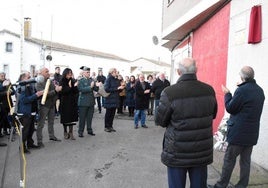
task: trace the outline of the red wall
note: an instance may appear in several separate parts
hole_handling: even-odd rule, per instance
[[[198,79],[209,84],[213,86],[214,90],[216,91],[216,95],[218,104],[218,113],[213,125],[213,130],[216,131],[219,124],[224,114],[224,104],[223,93],[221,89],[221,84],[225,85],[226,83],[227,60],[228,56],[228,37],[229,29],[230,7],[230,3],[211,18],[193,33],[192,47],[193,57],[197,62],[198,71],[197,73]]]

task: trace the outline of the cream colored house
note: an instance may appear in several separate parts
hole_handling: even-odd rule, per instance
[[[91,68],[91,72],[97,72],[101,69],[104,75],[108,75],[109,68],[116,67],[122,75],[129,75],[130,71],[129,60],[123,58],[112,54],[92,50],[80,48],[64,44],[31,37],[31,28],[31,24],[27,23],[29,20],[28,17],[25,21],[24,36],[22,41],[21,39],[21,35],[8,30],[4,30],[0,31],[0,71],[4,71],[9,79],[11,79],[12,83],[17,81],[21,71],[25,70],[30,71],[33,76],[40,67],[49,67],[50,73],[54,73],[55,67],[57,66],[61,67],[62,72],[64,68],[68,67],[72,69],[76,78],[82,70],[78,69],[82,66],[87,66]]]
[[[167,63],[160,61],[158,61],[141,57],[129,63],[130,67],[130,74],[135,76],[136,78],[138,74],[142,73],[145,75],[145,79],[149,74],[156,74],[160,72],[163,72],[166,76],[167,79],[170,80],[170,77],[171,65]]]

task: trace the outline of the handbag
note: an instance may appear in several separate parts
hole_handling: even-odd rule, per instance
[[[99,92],[93,91],[93,92],[95,98],[102,96],[98,93]]]
[[[104,85],[100,85],[99,87],[98,94],[99,94],[103,97],[107,97],[111,94],[107,92],[106,92],[104,88]]]

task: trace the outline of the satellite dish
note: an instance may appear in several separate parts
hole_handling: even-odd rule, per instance
[[[152,39],[154,44],[157,45],[158,45],[159,41],[157,36],[153,36]]]
[[[52,56],[51,55],[47,55],[46,58],[47,61],[52,61]]]

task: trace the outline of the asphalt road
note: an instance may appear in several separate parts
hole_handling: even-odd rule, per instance
[[[168,187],[167,180],[166,167],[160,162],[160,157],[162,146],[162,141],[165,129],[154,125],[152,116],[147,117],[147,121],[148,129],[144,128],[134,129],[134,124],[133,120],[127,116],[116,116],[114,122],[114,128],[118,131],[114,133],[104,132],[104,114],[95,113],[93,121],[93,129],[97,136],[84,134],[84,138],[77,137],[77,126],[74,128],[76,140],[63,140],[63,127],[59,122],[59,118],[55,119],[55,135],[63,141],[59,142],[49,141],[46,126],[43,130],[45,147],[41,149],[31,150],[31,154],[26,154],[26,176],[25,187],[30,188],[164,188]],[[4,188],[16,188],[20,187],[20,167],[19,148],[18,137],[14,142],[10,142],[9,155],[6,165],[5,178],[0,182],[4,182]],[[249,187],[260,188],[267,188],[267,183],[268,175],[267,171],[253,164],[252,169],[250,183]],[[208,166],[208,183],[213,184],[219,179],[223,158],[223,153],[219,152],[214,152],[214,163]],[[0,147],[0,178],[2,176],[7,147]],[[232,181],[236,183],[239,176],[239,169],[236,165]],[[0,138],[1,142],[7,142],[7,138]],[[189,179],[186,186],[189,187]]]
[[[27,166],[26,169],[26,177],[25,186],[31,188],[85,188],[89,187],[96,188],[122,188],[131,188],[135,187],[146,188],[150,187],[159,188],[167,187],[166,168],[160,161],[161,146],[164,130],[163,128],[154,125],[153,121],[147,121],[148,129],[142,128],[134,129],[133,121],[126,118],[115,118],[114,123],[114,128],[118,131],[114,133],[104,132],[103,114],[94,113],[93,128],[96,136],[87,135],[83,138],[77,137],[77,127],[75,127],[75,132],[76,140],[63,140],[63,129],[58,119],[55,119],[55,135],[63,141],[60,142],[49,141],[46,126],[43,130],[45,147],[41,149],[31,150],[31,154],[26,155]],[[6,167],[5,183],[4,188],[15,188],[19,187],[20,175],[20,167],[18,139],[11,143],[9,156]],[[7,148],[0,148],[0,164],[2,168]]]

